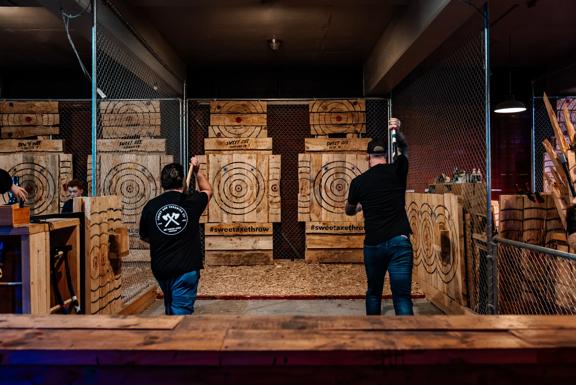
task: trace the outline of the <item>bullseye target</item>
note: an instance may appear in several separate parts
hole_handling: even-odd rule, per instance
[[[209,136],[219,138],[241,138],[262,137],[267,135],[265,128],[265,126],[249,126],[227,125],[223,125],[219,126],[209,126]]]
[[[314,178],[313,187],[314,197],[316,201],[323,209],[332,213],[343,214],[347,200],[350,185],[353,179],[362,173],[358,167],[354,164],[346,161],[332,161],[323,165]]]
[[[312,134],[322,135],[334,133],[358,133],[365,132],[366,128],[366,108],[364,100],[326,100],[322,101],[314,101],[309,104],[311,130]]]
[[[54,203],[58,197],[57,180],[51,170],[36,163],[32,162],[24,162],[15,165],[8,170],[9,174],[13,176],[18,176],[20,186],[24,188],[28,193],[28,199],[26,203],[32,208],[33,214],[37,215],[50,212]]]
[[[215,173],[214,182],[215,200],[219,208],[226,213],[234,215],[244,215],[252,212],[260,205],[264,198],[266,189],[265,179],[261,172],[256,166],[246,162],[236,161],[223,166]]]
[[[116,195],[121,198],[123,206],[123,214],[129,216],[139,215],[144,205],[151,199],[158,195],[159,190],[156,179],[148,169],[141,164],[132,162],[123,162],[111,168],[104,178],[103,185],[103,195]]]
[[[455,203],[454,208],[450,209],[452,202],[444,203],[444,195],[410,194],[419,198],[411,201],[407,198],[407,212],[412,231],[412,242],[414,250],[414,265],[424,270],[420,270],[425,273],[427,277],[437,276],[437,279],[431,281],[450,285],[454,280],[458,270],[458,266],[461,261],[457,260],[459,254],[462,250],[460,231],[458,225],[458,219],[454,217],[453,212],[458,212],[462,208]]]

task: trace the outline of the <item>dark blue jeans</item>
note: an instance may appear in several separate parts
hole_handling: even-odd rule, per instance
[[[413,307],[411,296],[413,254],[411,242],[406,236],[397,236],[374,246],[368,245],[364,245],[364,262],[367,276],[368,286],[366,297],[366,315],[381,315],[381,302],[386,272],[389,272],[394,307],[396,315],[413,315]]]
[[[192,271],[182,275],[178,278],[162,280],[157,280],[164,294],[165,315],[181,315],[192,314],[194,311],[194,305],[196,298],[198,285],[200,277],[200,271]]]

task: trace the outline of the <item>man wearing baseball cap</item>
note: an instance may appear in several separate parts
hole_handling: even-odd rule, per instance
[[[386,145],[382,139],[374,139],[370,141],[367,148],[369,163],[369,170],[352,180],[346,207],[346,215],[353,215],[362,210],[364,214],[366,235],[364,245],[364,262],[367,276],[368,286],[366,297],[366,315],[381,315],[381,300],[386,272],[389,271],[394,307],[396,315],[413,315],[413,306],[411,298],[412,269],[413,257],[412,247],[409,237],[411,230],[405,208],[405,198],[408,169],[407,144],[402,134],[396,134],[398,153],[393,163],[388,164]],[[398,119],[391,118],[388,129],[397,131],[401,124]]]

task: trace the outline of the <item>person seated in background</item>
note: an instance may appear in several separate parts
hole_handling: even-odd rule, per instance
[[[20,200],[26,201],[28,194],[25,189],[21,187],[14,184],[10,175],[6,170],[0,169],[0,195],[10,191]]]
[[[64,204],[61,211],[63,213],[73,213],[73,202],[74,198],[84,196],[84,185],[79,179],[73,179],[65,185],[69,198]]]

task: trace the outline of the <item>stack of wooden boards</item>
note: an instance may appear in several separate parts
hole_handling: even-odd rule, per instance
[[[569,106],[576,110],[576,104],[567,99],[560,99],[557,105],[558,109],[558,116],[549,101],[548,97],[544,93],[544,101],[552,127],[554,131],[556,146],[553,146],[551,142],[546,138],[542,143],[553,166],[544,171],[544,177],[546,182],[545,186],[551,193],[561,221],[563,225],[565,235],[568,228],[567,213],[567,209],[576,203],[576,189],[575,185],[576,179],[576,132],[572,119]],[[565,245],[561,249],[573,251],[576,246],[576,239],[571,240],[574,236],[567,238],[569,245],[568,250]],[[561,122],[565,129],[565,133],[562,129]]]
[[[305,222],[306,240],[305,258],[307,262],[331,263],[336,262],[361,262],[363,258],[364,225],[362,213],[355,216],[346,216],[345,210],[350,184],[353,179],[368,169],[366,150],[370,138],[360,138],[359,134],[366,133],[366,100],[331,100],[329,101],[313,101],[309,103],[311,133],[318,137],[305,139],[305,153],[299,155],[298,177],[299,181],[298,208],[298,221]],[[343,134],[347,137],[332,137]]]
[[[248,265],[273,263],[273,223],[281,221],[280,186],[281,160],[279,155],[272,155],[272,138],[267,138],[267,103],[259,101],[215,101],[210,103],[210,117],[209,138],[204,139],[205,155],[200,157],[200,171],[206,175],[213,189],[214,195],[200,221],[205,223],[205,262],[209,265]]]
[[[166,155],[166,140],[159,137],[161,133],[160,128],[160,100],[119,100],[100,102],[100,115],[101,139],[97,139],[97,149],[98,153],[96,163],[98,181],[96,195],[115,195],[121,198],[122,206],[122,220],[128,227],[130,235],[130,248],[148,248],[148,244],[139,240],[138,229],[142,209],[147,202],[161,193],[160,178],[161,171],[164,166],[174,161],[172,155]],[[92,165],[92,158],[88,156],[88,185],[91,185]]]
[[[84,304],[85,314],[118,314],[122,309],[122,302],[121,257],[127,255],[129,250],[128,232],[122,221],[122,207],[120,197],[116,196],[102,196],[98,197],[74,198],[74,211],[84,213],[85,253],[84,287],[85,291]]]
[[[72,177],[72,155],[63,153],[63,140],[50,139],[50,135],[59,135],[59,102],[33,102],[1,101],[0,106],[0,168],[7,170],[11,175],[19,177],[19,184],[29,192],[28,204],[33,215],[58,213],[67,198],[66,191],[62,188]]]

